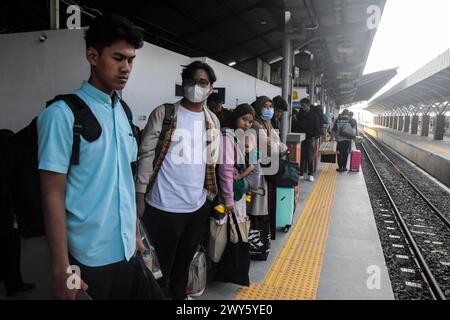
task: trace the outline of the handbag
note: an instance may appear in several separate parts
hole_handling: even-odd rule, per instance
[[[216,277],[216,280],[225,282],[229,282],[245,286],[249,286],[249,275],[250,261],[249,244],[248,242],[244,242],[241,233],[240,228],[236,228],[238,237],[238,242],[234,244],[231,240],[231,230],[230,215],[236,225],[238,225],[236,216],[234,212],[228,214],[227,229],[227,238],[228,240],[222,257],[218,265]]]
[[[227,228],[228,223],[220,224],[214,219],[210,219],[210,229],[208,247],[208,255],[213,262],[218,263],[221,259],[226,246],[228,240],[227,233]],[[249,220],[242,222],[238,222],[239,229],[241,232],[242,238],[244,242],[248,242],[248,237],[250,226],[250,221]],[[239,240],[235,224],[231,224],[231,242],[236,244]]]
[[[250,249],[249,247],[250,259],[255,260],[266,261],[268,257],[270,251],[271,241],[271,236],[269,219],[267,215],[259,216],[254,215],[250,215],[250,224],[249,241]]]
[[[297,186],[299,182],[300,172],[299,164],[288,159],[281,159],[280,162],[278,173],[277,172],[275,183],[277,187],[293,187]]]

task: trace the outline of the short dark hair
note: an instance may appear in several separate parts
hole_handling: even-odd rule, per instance
[[[210,94],[207,99],[207,104],[213,103],[217,104],[221,103],[223,104],[224,102],[220,95],[218,93],[214,92]]]
[[[349,113],[350,118],[351,116],[352,118],[354,114],[351,110]]]
[[[200,61],[195,61],[190,64],[184,67],[182,73],[182,78],[183,82],[189,79],[193,79],[195,71],[199,69],[203,69],[207,72],[210,84],[213,84],[217,79],[213,69],[207,63]]]
[[[310,105],[311,103],[309,99],[308,98],[304,98],[300,100],[300,105],[305,104],[303,103],[308,104]]]
[[[346,116],[349,115],[349,110],[347,109],[343,109],[342,114],[341,112],[342,116]]]
[[[140,49],[143,45],[143,35],[140,29],[127,19],[121,16],[112,14],[105,14],[94,19],[91,23],[88,30],[85,33],[86,48],[92,47],[97,50],[101,55],[104,48],[110,46],[119,41],[124,40],[136,49]]]
[[[284,111],[288,111],[288,105],[285,99],[284,99],[279,95],[272,99],[274,106],[275,109],[278,109]]]

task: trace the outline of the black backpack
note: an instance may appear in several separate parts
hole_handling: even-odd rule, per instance
[[[39,237],[45,235],[45,230],[43,216],[39,173],[38,168],[38,139],[36,122],[38,118],[34,118],[30,124],[18,132],[10,139],[8,147],[8,155],[6,163],[6,171],[8,173],[11,190],[13,197],[14,207],[20,232],[24,238]],[[93,142],[99,138],[102,132],[100,124],[90,109],[82,99],[75,94],[68,94],[57,96],[46,104],[46,108],[57,101],[63,100],[70,108],[74,116],[72,153],[71,155],[70,166],[77,165],[80,163],[79,153],[80,149],[80,135],[88,142]],[[132,112],[126,103],[121,99],[121,104],[125,112],[131,127],[134,136],[139,144],[139,135],[138,128],[132,124]],[[132,169],[134,173],[136,169],[136,163],[132,163]]]

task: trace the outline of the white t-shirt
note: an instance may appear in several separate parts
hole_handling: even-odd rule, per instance
[[[207,192],[204,187],[206,167],[206,161],[205,116],[204,112],[192,112],[180,105],[177,112],[177,122],[175,131],[167,154],[158,173],[151,192],[147,194],[146,199],[148,204],[158,209],[169,212],[178,213],[188,213],[196,211],[202,207],[206,200]]]

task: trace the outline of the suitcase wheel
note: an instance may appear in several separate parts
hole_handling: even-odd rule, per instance
[[[287,233],[289,230],[291,226],[289,225],[287,225],[281,229],[284,233]]]

